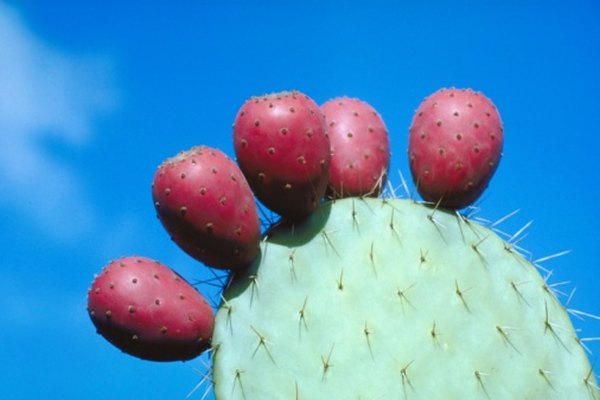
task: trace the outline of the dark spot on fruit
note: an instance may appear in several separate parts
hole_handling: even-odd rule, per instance
[[[421,138],[422,140],[426,138],[427,136],[426,132],[421,132],[420,136],[420,140]]]
[[[348,133],[347,131],[347,137],[349,138],[353,138],[354,135],[353,132],[349,131]]]
[[[293,113],[295,112],[295,108],[294,107],[290,107],[289,110],[292,114]]]
[[[154,305],[158,305],[157,306],[161,304],[161,300],[157,298],[158,299],[155,299],[154,303],[156,304]]]
[[[185,173],[181,173],[180,176],[181,179],[185,179],[186,178],[186,174]]]
[[[207,192],[207,188],[205,187],[200,187],[199,192],[200,194],[204,196]]]
[[[475,145],[473,148],[473,150],[475,153],[479,153],[480,152],[480,148],[479,145]]]
[[[439,119],[436,123],[437,126],[440,127],[442,126],[442,121],[440,120]]]
[[[220,196],[219,202],[222,206],[226,205],[227,199],[227,197],[226,196],[222,196],[221,198]]]
[[[136,312],[134,311],[136,311],[134,306],[133,305],[129,305],[128,308],[128,312],[131,314]]]
[[[167,334],[168,330],[166,326],[163,325],[160,329],[160,331],[163,335],[166,334]]]
[[[257,128],[260,124],[260,121],[258,119],[254,121],[254,124]]]
[[[442,156],[445,154],[445,149],[443,147],[439,147],[441,148],[438,148],[438,153],[441,157]]]
[[[105,313],[105,315],[107,319],[111,319],[112,315],[112,311],[111,310],[107,310]]]
[[[476,120],[473,124],[474,128],[478,128],[480,127],[480,123],[477,121]]]
[[[171,190],[170,188],[166,188],[165,191],[165,196],[167,196],[167,197],[171,194]]]
[[[456,135],[456,139],[460,141],[461,139],[462,141],[462,135],[461,133],[457,133]]]
[[[298,156],[297,159],[298,163],[304,165],[306,164],[306,160],[304,156]]]
[[[271,108],[273,108],[275,106],[271,103],[269,103],[268,107]]]
[[[454,116],[458,117],[459,116],[459,112],[458,111],[454,111],[453,114]]]
[[[354,110],[353,115],[356,117],[360,116],[359,115],[359,113],[355,111]]]
[[[133,284],[137,284],[138,282],[138,278],[134,278],[136,277],[132,278],[132,280],[131,280]]]
[[[449,95],[449,97],[454,97],[455,96],[454,92],[450,92]]]
[[[160,203],[161,202],[157,201],[154,203],[156,209],[159,209],[160,207]]]
[[[491,169],[493,169],[495,164],[494,163],[492,160],[489,160],[488,163],[488,167]]]
[[[213,174],[217,174],[218,172],[217,168],[213,167],[212,166],[211,171]]]
[[[179,294],[178,298],[181,300],[185,300],[185,296],[183,294]]]
[[[209,222],[205,224],[205,227],[208,233],[211,234],[212,234],[214,225],[212,222]]]
[[[306,130],[306,135],[309,139],[313,137],[313,133],[312,128],[311,130],[310,128]]]
[[[491,140],[496,140],[496,135],[492,132],[491,131],[489,135]]]
[[[243,117],[245,115],[245,111],[243,110],[241,111],[240,112],[240,117]]]
[[[333,121],[332,120],[329,124],[329,127],[331,127],[335,126],[335,122]]]
[[[283,135],[287,135],[288,131],[288,128],[284,128],[286,127],[280,129],[280,133]]]
[[[248,144],[247,140],[245,139],[241,139],[240,144],[242,148],[246,148]]]
[[[237,226],[235,229],[235,233],[237,236],[241,236],[242,231],[241,227]]]
[[[157,274],[159,273],[154,273],[153,276],[153,278],[158,279],[160,279],[159,275]]]
[[[109,285],[109,289],[114,289],[115,285],[113,282],[110,282]],[[99,287],[97,290],[99,291]]]
[[[473,107],[472,103],[468,102],[467,105],[470,109],[471,108]]]
[[[461,170],[463,168],[464,164],[462,162],[458,161],[455,165],[455,169],[457,170]]]
[[[267,151],[269,151],[267,152],[271,155],[275,154],[275,148],[272,146],[270,146]]]
[[[235,182],[236,180],[237,182],[237,179],[235,175],[236,174],[231,173],[230,175],[230,179]]]

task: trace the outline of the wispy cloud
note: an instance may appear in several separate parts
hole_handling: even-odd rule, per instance
[[[3,189],[0,195],[0,209],[7,209],[21,214],[35,223],[48,235],[60,240],[72,239],[90,230],[96,216],[83,184],[83,178],[77,174],[77,169],[66,160],[55,157],[44,144],[48,140],[55,141],[76,150],[88,144],[95,133],[93,127],[97,118],[115,109],[117,100],[111,65],[108,59],[94,55],[71,55],[52,47],[34,35],[16,11],[0,1],[0,91],[0,179]],[[66,215],[70,216],[68,224],[63,221]]]

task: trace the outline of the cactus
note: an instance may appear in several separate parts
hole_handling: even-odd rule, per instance
[[[496,233],[456,213],[406,200],[390,199],[348,198],[324,204],[302,224],[276,226],[266,234],[259,257],[246,272],[232,276],[217,314],[213,337],[215,394],[218,400],[255,399],[600,399],[592,370],[565,311],[532,263],[523,258],[511,243],[501,239]]]
[[[470,90],[440,90],[425,100],[415,114],[409,133],[409,154],[414,182],[426,202],[394,198],[377,198],[388,173],[389,150],[384,121],[377,118],[380,146],[367,135],[359,148],[329,140],[326,122],[333,123],[330,134],[344,136],[344,131],[334,132],[337,122],[350,120],[330,103],[333,113],[299,92],[286,92],[248,99],[236,116],[233,131],[238,167],[218,150],[201,147],[181,154],[160,166],[153,183],[153,198],[159,218],[179,246],[195,258],[215,268],[229,270],[214,323],[207,312],[204,327],[213,326],[210,355],[213,361],[210,377],[217,400],[282,399],[547,399],[600,400],[596,377],[566,311],[532,261],[520,253],[514,236],[506,240],[495,232],[497,224],[485,226],[456,211],[473,203],[485,189],[500,161],[503,139],[502,125],[495,106],[482,95]],[[88,310],[100,333],[121,349],[140,358],[161,361],[189,359],[208,346],[206,330],[185,336],[194,349],[173,355],[151,340],[141,349],[131,347],[131,325],[117,325],[119,342],[102,330],[117,303],[124,319],[133,311],[122,304],[151,304],[157,292],[127,293],[127,299],[116,298],[108,274],[117,274],[114,268],[93,283]],[[382,152],[375,163],[360,164],[360,174],[335,182],[336,157],[343,153],[346,161],[360,156],[362,150]],[[281,215],[260,237],[257,213],[251,190],[262,203]],[[157,321],[144,317],[135,329],[156,333]],[[170,315],[185,316],[188,308],[169,305]],[[379,178],[363,187],[365,176]],[[322,201],[328,186],[331,200]],[[161,286],[162,294],[172,292]]]

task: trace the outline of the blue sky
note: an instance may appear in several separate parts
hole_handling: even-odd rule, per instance
[[[504,158],[480,204],[479,216],[493,221],[516,210],[521,210],[501,227],[511,234],[533,220],[521,245],[537,259],[567,250],[570,254],[543,263],[553,273],[549,281],[568,294],[577,289],[568,307],[600,315],[598,244],[599,205],[600,113],[597,106],[600,87],[600,4],[596,1],[457,1],[399,2],[307,1],[276,5],[269,1],[126,2],[14,1],[0,1],[0,236],[0,297],[1,379],[5,399],[32,399],[46,396],[59,399],[182,399],[194,388],[205,368],[201,359],[185,363],[149,363],[125,356],[98,337],[85,312],[86,290],[94,276],[112,258],[137,254],[159,259],[193,281],[207,279],[206,270],[171,243],[155,217],[149,189],[156,166],[164,159],[196,144],[216,146],[232,156],[231,123],[244,100],[255,94],[298,88],[319,103],[346,94],[368,101],[381,113],[390,132],[392,149],[391,182],[399,186],[398,170],[409,176],[406,153],[408,129],[414,110],[425,96],[444,86],[470,87],[484,92],[499,108],[505,127]],[[597,374],[600,368],[600,319],[573,320],[591,351]],[[204,285],[199,288],[215,298],[216,288]],[[191,398],[201,398],[201,389]]]

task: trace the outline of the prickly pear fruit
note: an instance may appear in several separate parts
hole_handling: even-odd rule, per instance
[[[418,191],[425,200],[439,204],[443,207],[459,209],[472,204],[481,194],[487,186],[500,162],[503,144],[503,128],[499,114],[493,103],[481,93],[469,89],[461,90],[452,88],[439,90],[425,99],[416,110],[409,132],[409,156],[411,173]]]
[[[299,92],[283,92],[251,98],[245,102],[235,118],[233,131],[235,152],[237,160],[257,198],[266,206],[285,218],[295,220],[302,219],[316,209],[325,192],[328,181],[330,157],[330,147],[323,116],[318,106],[311,98]]]
[[[357,196],[372,196],[377,197],[381,192],[386,181],[390,158],[389,140],[387,131],[384,121],[375,109],[367,103],[358,99],[345,97],[340,97],[328,101],[321,106],[321,110],[325,116],[331,147],[331,157],[329,191],[332,197],[337,198]]]
[[[507,400],[519,399],[588,400],[600,399],[592,369],[565,309],[532,263],[521,256],[513,244],[479,224],[449,210],[443,210],[406,200],[362,198],[348,198],[325,203],[302,223],[279,225],[267,232],[260,257],[243,274],[235,275],[225,290],[213,333],[215,395],[218,400],[258,399],[484,399]]]
[[[88,293],[88,313],[98,332],[114,345],[126,353],[143,359],[157,361],[172,361],[193,359],[209,347],[214,323],[214,315],[212,309],[203,296],[181,277],[169,268],[158,262],[144,257],[124,257],[110,263],[95,279]]]
[[[221,269],[241,269],[251,262],[257,254],[260,237],[260,223],[256,204],[252,193],[243,174],[235,163],[219,150],[202,146],[181,153],[161,164],[155,175],[152,187],[152,193],[157,214],[163,225],[174,241],[188,254],[209,266]]]

